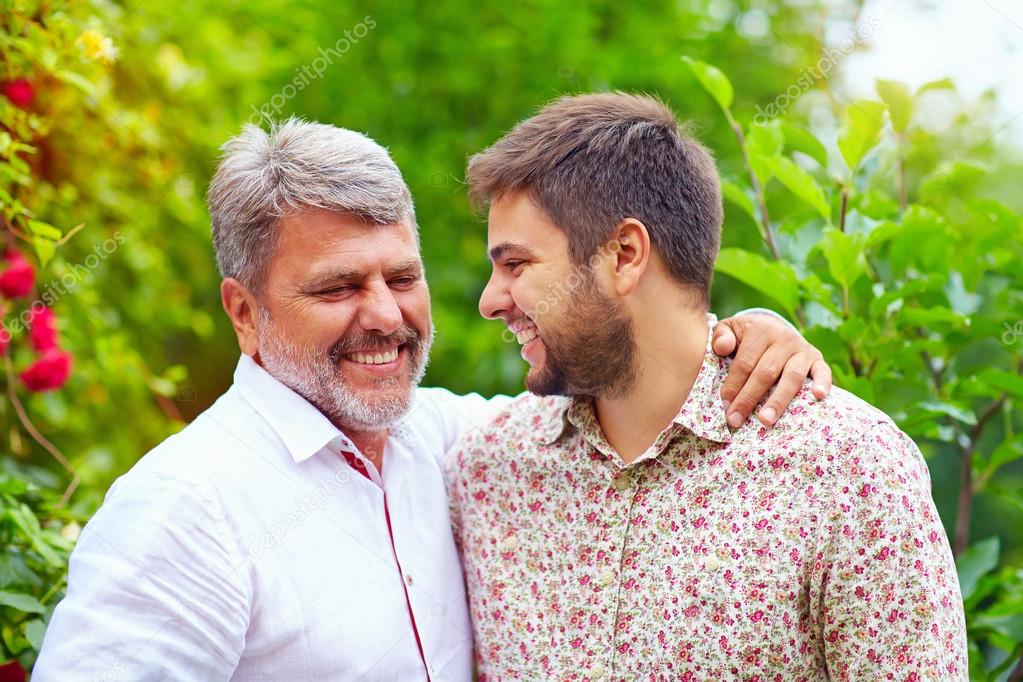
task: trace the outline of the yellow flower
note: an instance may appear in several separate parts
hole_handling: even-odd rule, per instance
[[[93,60],[106,64],[110,64],[114,62],[118,56],[118,50],[113,44],[111,39],[103,35],[98,31],[94,29],[88,29],[81,34],[75,43],[82,47],[88,57]]]

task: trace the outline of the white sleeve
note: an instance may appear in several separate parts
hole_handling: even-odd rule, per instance
[[[486,398],[476,393],[459,395],[442,388],[427,388],[419,390],[422,399],[427,400],[435,410],[444,432],[444,452],[449,449],[465,431],[485,424],[511,403],[516,397],[502,395]]]
[[[230,540],[218,502],[191,483],[147,471],[140,475],[127,474],[113,486],[101,508],[85,527],[70,559],[67,596],[56,606],[32,675],[33,682],[96,679],[154,680],[226,680],[231,677],[243,650],[249,617],[251,590],[246,564],[237,546]]]
[[[780,320],[792,329],[798,332],[798,329],[788,320],[777,312],[767,308],[757,307],[749,308],[739,311],[734,314],[734,317],[738,317],[743,315],[756,313],[770,315]]]

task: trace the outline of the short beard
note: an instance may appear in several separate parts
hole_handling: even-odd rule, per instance
[[[266,371],[308,401],[340,428],[362,431],[386,428],[398,422],[408,411],[411,406],[415,389],[425,374],[433,338],[432,322],[426,339],[415,329],[407,325],[387,336],[364,334],[341,338],[326,352],[296,345],[279,329],[267,310],[259,308],[258,314],[261,328],[259,356]],[[389,347],[402,344],[408,355],[409,377],[388,377],[377,380],[376,387],[384,393],[378,396],[360,395],[348,386],[339,365],[341,357],[347,352]]]
[[[616,397],[627,393],[636,381],[635,357],[636,349],[632,322],[620,305],[614,302],[600,291],[594,277],[587,273],[580,284],[572,293],[565,307],[565,314],[541,333],[541,340],[546,350],[544,365],[537,373],[528,373],[525,382],[527,390],[538,395],[564,395],[576,397]]]

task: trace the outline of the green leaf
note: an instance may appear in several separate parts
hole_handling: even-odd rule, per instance
[[[753,124],[749,127],[746,134],[748,148],[766,156],[774,156],[781,153],[784,147],[785,138],[778,121],[772,121],[764,125]]]
[[[23,612],[42,613],[45,611],[45,607],[34,597],[28,594],[4,591],[0,591],[0,605],[9,606]]]
[[[995,448],[990,457],[987,468],[991,471],[995,471],[1002,466],[1023,457],[1023,435],[1017,435],[1016,437],[1004,441]]]
[[[957,569],[962,595],[965,601],[973,592],[979,579],[994,568],[997,564],[1000,551],[1000,542],[998,537],[991,537],[972,545],[961,554],[956,561]]]
[[[724,197],[744,211],[755,223],[759,224],[759,220],[756,213],[753,201],[741,186],[732,181],[726,180],[722,182],[722,192]]]
[[[823,167],[828,167],[828,155],[825,146],[809,131],[788,121],[783,121],[781,127],[786,148],[803,153],[813,159]]]
[[[730,115],[730,110],[734,97],[734,91],[731,83],[721,70],[716,67],[701,61],[696,60],[684,55],[681,60],[686,63],[703,88],[710,94],[724,111]]]
[[[772,160],[771,165],[774,176],[794,194],[814,208],[825,220],[830,220],[831,211],[830,206],[823,190],[813,177],[806,171],[793,161],[783,156],[777,156]]]
[[[53,240],[38,236],[33,237],[33,245],[37,256],[42,266],[46,266],[51,261],[54,256],[56,251]]]
[[[825,231],[819,245],[821,251],[827,260],[829,272],[834,280],[845,288],[849,287],[857,280],[868,273],[868,267],[864,254],[864,249],[866,237],[862,235],[851,235],[844,233],[837,229],[832,228]]]
[[[63,232],[54,226],[44,222],[36,220],[28,220],[28,229],[35,235],[47,239],[54,241],[60,240]]]
[[[40,619],[33,619],[26,624],[25,629],[25,637],[31,644],[34,649],[38,651],[41,647],[46,629],[46,624]]]
[[[838,146],[850,170],[854,172],[865,155],[876,146],[880,139],[881,131],[883,126],[885,105],[881,103],[867,100],[862,100],[851,104],[846,108],[845,125],[838,138]]]
[[[779,127],[773,124],[768,125],[752,125],[745,134],[746,150],[753,173],[759,181],[762,187],[767,185],[773,175],[773,158],[782,152],[784,139]]]
[[[1019,397],[1023,397],[1023,377],[1015,373],[997,369],[990,368],[980,372],[977,378],[981,381],[1000,390],[1014,395]]]
[[[944,414],[958,421],[971,426],[977,423],[976,417],[972,411],[959,405],[947,401],[929,400],[919,404],[919,409],[932,413]]]
[[[716,270],[738,280],[777,301],[790,316],[794,316],[795,309],[798,303],[798,281],[794,272],[788,264],[775,261],[769,261],[759,254],[737,248],[722,249],[715,264]]]
[[[956,89],[953,81],[948,78],[942,78],[942,79],[931,81],[922,85],[916,92],[916,97],[926,92],[934,90],[954,90]]]
[[[81,90],[86,95],[90,97],[97,97],[97,88],[93,83],[79,74],[73,72],[68,70],[57,70],[54,74],[58,79]]]
[[[878,80],[876,84],[876,90],[878,94],[888,107],[893,126],[896,131],[901,133],[907,129],[913,113],[914,101],[909,88],[906,84],[898,81]]]

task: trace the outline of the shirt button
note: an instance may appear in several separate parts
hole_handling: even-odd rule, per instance
[[[405,577],[406,584],[410,587],[413,585],[413,578],[410,574],[406,574]]]
[[[598,679],[604,676],[605,670],[604,665],[600,664],[595,665],[590,672],[591,679]]]
[[[606,587],[610,585],[614,582],[615,578],[615,572],[612,570],[608,570],[599,576],[599,583],[602,587]]]
[[[720,562],[716,556],[710,555],[706,560],[704,565],[706,570],[713,572],[717,570],[720,566]]]
[[[632,483],[632,477],[629,472],[625,471],[625,472],[620,473],[613,483],[614,488],[619,491],[623,491],[629,488]]]

